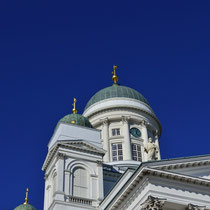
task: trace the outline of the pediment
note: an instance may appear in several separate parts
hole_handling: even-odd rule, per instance
[[[50,162],[53,158],[58,152],[59,148],[66,148],[70,150],[74,150],[82,152],[96,154],[100,156],[102,156],[105,154],[105,150],[101,149],[103,148],[98,147],[95,145],[85,141],[86,140],[60,140],[62,141],[57,141],[57,143],[50,149],[43,165],[42,170],[46,170],[47,167]]]
[[[81,150],[89,152],[95,152],[103,155],[104,153],[105,155],[105,151],[102,148],[98,147],[95,145],[90,143],[83,140],[70,140],[65,141],[58,141],[56,146],[69,148]]]

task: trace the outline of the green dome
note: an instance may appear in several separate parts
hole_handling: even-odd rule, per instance
[[[27,203],[28,204],[22,204],[15,208],[14,210],[36,210],[36,208],[31,205]]]
[[[113,84],[112,86],[105,88],[99,91],[94,95],[92,97],[88,102],[85,108],[85,110],[92,105],[100,101],[111,98],[116,98],[120,97],[136,99],[137,100],[145,103],[149,105],[148,101],[145,99],[143,95],[142,95],[137,91],[131,88],[125,86],[121,86],[118,84]]]
[[[88,119],[83,116],[79,114],[69,114],[65,116],[60,120],[59,121],[58,123],[62,122],[68,124],[73,124],[87,127],[92,128],[92,126]]]

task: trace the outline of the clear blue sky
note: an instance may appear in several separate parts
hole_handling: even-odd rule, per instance
[[[162,158],[171,158],[206,154],[210,154],[210,37],[210,1],[82,1],[24,1],[2,1],[0,7],[0,67],[1,119],[0,123],[1,133],[1,151],[0,156],[1,162],[0,185],[1,209],[10,210],[24,202],[25,191],[26,187],[30,188],[30,202],[38,209],[43,209],[44,173],[40,170],[47,154],[47,144],[59,119],[71,112],[73,96],[77,98],[78,112],[82,113],[85,106],[91,96],[97,91],[112,84],[111,73],[113,64],[118,65],[119,84],[134,88],[143,94],[148,100],[162,124],[161,148]]]

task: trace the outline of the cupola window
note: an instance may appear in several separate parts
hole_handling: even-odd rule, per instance
[[[140,161],[142,161],[141,152],[141,146],[138,144],[132,144],[132,156],[133,160]]]
[[[123,155],[122,144],[120,143],[115,143],[117,144],[112,144],[112,155],[113,161],[118,161],[123,160]]]
[[[112,129],[112,136],[116,136],[120,135],[120,128],[114,128],[116,129]]]

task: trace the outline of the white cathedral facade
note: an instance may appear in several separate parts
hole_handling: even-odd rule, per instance
[[[45,172],[45,177],[44,210],[139,210],[183,210],[187,209],[192,210],[205,210],[210,209],[210,156],[206,155],[195,157],[189,157],[165,160],[161,160],[161,156],[159,144],[159,140],[161,133],[161,126],[157,117],[147,101],[140,93],[131,88],[117,84],[116,67],[114,66],[113,78],[114,84],[97,92],[88,102],[82,115],[77,114],[75,105],[76,99],[74,101],[73,113],[66,116],[59,121],[51,138],[48,145],[48,152],[42,168]]]

